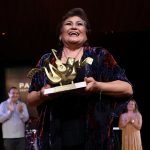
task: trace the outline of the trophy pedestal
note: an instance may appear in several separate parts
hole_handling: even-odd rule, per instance
[[[77,89],[86,87],[86,82],[77,82],[79,83],[74,83],[60,86],[55,87],[46,89],[44,91],[44,95],[55,93],[66,91],[75,90]]]

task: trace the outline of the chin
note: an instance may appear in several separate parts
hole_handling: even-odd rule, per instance
[[[69,43],[79,43],[79,41],[77,40],[70,40]]]
[[[68,42],[71,44],[75,44],[82,45],[84,43],[78,40],[72,40]]]

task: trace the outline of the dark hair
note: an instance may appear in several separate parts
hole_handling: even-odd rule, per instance
[[[18,89],[18,88],[14,86],[13,86],[8,89],[8,93],[13,89],[19,90]]]
[[[59,34],[60,36],[62,26],[65,20],[70,17],[77,16],[81,18],[81,19],[85,21],[85,23],[87,31],[87,37],[88,37],[91,31],[90,26],[90,25],[89,21],[85,12],[82,8],[74,8],[70,10],[62,17],[62,18],[60,22],[57,27],[57,35],[59,38]]]

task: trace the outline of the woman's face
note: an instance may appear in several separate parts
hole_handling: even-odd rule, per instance
[[[134,101],[130,101],[127,106],[128,111],[134,111],[135,109],[135,102]]]
[[[81,19],[81,18],[77,16],[72,16],[74,17],[70,17],[64,21],[63,25],[62,25],[60,37],[64,45],[67,46],[74,45],[81,46],[87,41],[87,37],[86,33],[87,31],[85,23],[85,21]]]

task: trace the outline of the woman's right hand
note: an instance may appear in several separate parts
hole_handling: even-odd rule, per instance
[[[42,101],[45,100],[52,100],[61,95],[63,93],[60,93],[62,92],[58,93],[44,94],[44,90],[52,87],[50,86],[52,85],[47,84],[43,86],[40,91],[40,98]]]
[[[48,94],[44,94],[44,90],[52,87],[50,86],[52,85],[47,84],[43,86],[40,91],[40,97],[42,98],[46,96],[47,98]]]
[[[49,84],[47,84],[40,89],[42,90],[37,91],[33,91],[29,93],[28,93],[27,97],[27,101],[30,106],[36,106],[40,104],[44,101],[49,99],[49,96],[44,94],[44,90],[51,87]]]

